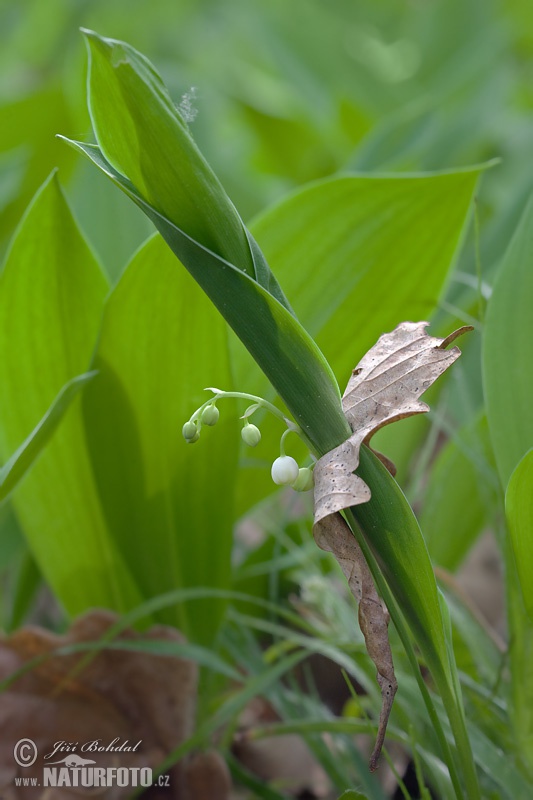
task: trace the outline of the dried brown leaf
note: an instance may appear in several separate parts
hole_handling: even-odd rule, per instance
[[[345,442],[321,458],[314,467],[315,488],[314,492],[315,514],[314,536],[319,547],[334,554],[348,580],[351,591],[359,603],[359,620],[368,652],[377,669],[377,679],[383,697],[376,743],[370,761],[370,769],[376,768],[397,686],[387,630],[388,614],[378,595],[362,551],[340,512],[352,506],[368,502],[371,490],[355,472],[359,464],[360,450],[380,428],[394,421],[430,410],[419,398],[460,355],[459,348],[445,349],[453,340],[470,328],[461,328],[444,339],[429,336],[425,330],[428,323],[403,322],[390,333],[382,335],[354,369],[343,397],[343,410],[353,432]],[[391,473],[395,467],[383,455],[377,454]]]
[[[26,627],[8,637],[0,636],[0,681],[8,678],[35,657],[45,657],[34,668],[22,674],[0,694],[0,796],[6,800],[23,800],[30,797],[45,800],[66,800],[94,794],[94,789],[64,788],[35,789],[15,785],[15,778],[21,777],[41,782],[44,766],[66,756],[64,751],[46,762],[43,756],[53,752],[58,742],[77,743],[77,752],[96,761],[98,767],[149,767],[155,770],[172,751],[193,733],[197,694],[198,668],[192,661],[172,655],[160,655],[140,650],[101,649],[90,654],[78,652],[60,655],[55,652],[60,647],[100,641],[117,621],[116,614],[96,609],[77,619],[65,635],[60,636],[38,627]],[[153,800],[164,795],[169,800],[204,800],[205,794],[195,793],[194,786],[189,786],[188,763],[180,763],[169,769],[169,785],[166,789],[150,788],[143,796]],[[155,626],[142,634],[129,630],[122,631],[117,638],[119,643],[146,640],[181,643],[185,640],[179,632],[167,626]],[[14,744],[21,739],[32,739],[37,746],[38,758],[30,768],[19,768],[13,756]],[[140,745],[133,751],[82,752],[81,745],[98,739],[106,746],[116,738],[121,744]],[[210,769],[210,787],[219,787],[213,797],[229,798],[227,770],[218,770]],[[132,788],[115,786],[99,790],[98,797],[104,800],[121,800],[131,795]]]
[[[419,398],[459,356],[461,351],[456,347],[449,350],[444,349],[450,342],[470,328],[464,327],[444,339],[429,336],[425,331],[428,322],[403,322],[390,333],[382,335],[374,347],[370,349],[353,371],[343,397],[343,410],[353,432],[351,437],[338,447],[328,453],[317,462],[314,473],[315,481],[315,522],[344,509],[366,502],[370,499],[370,490],[354,472],[358,468],[361,443],[367,444],[378,430],[391,422],[430,410]]]

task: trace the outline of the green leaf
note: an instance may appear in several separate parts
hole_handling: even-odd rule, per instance
[[[528,366],[531,361],[531,342],[533,338],[533,271],[531,267],[531,253],[533,249],[533,199],[531,197],[507,251],[495,282],[486,317],[483,353],[483,375],[489,430],[502,485],[506,487],[514,469],[533,444],[533,416],[531,402],[533,394],[533,373]]]
[[[151,206],[204,246],[256,279],[283,302],[283,296],[271,272],[218,179],[198,149],[188,130],[187,124],[172,101],[160,77],[151,63],[128,44],[99,36],[92,31],[85,31],[89,51],[89,109],[95,133],[104,157],[117,172],[128,177],[139,193]]]
[[[42,574],[30,552],[27,549],[22,558],[17,572],[9,618],[6,627],[9,631],[15,630],[22,625],[28,613],[35,598],[37,591],[42,584]]]
[[[533,245],[533,196],[524,212],[506,253],[495,282],[486,317],[483,357],[483,377],[490,434],[502,485],[507,488],[506,507],[510,536],[504,543],[507,579],[507,602],[511,645],[510,652],[513,730],[523,759],[533,774],[533,719],[531,713],[531,699],[533,695],[533,683],[531,670],[532,646],[531,594],[529,586],[532,577],[527,571],[527,563],[520,563],[519,558],[530,559],[531,528],[526,528],[531,513],[529,496],[531,461],[529,453],[533,445],[533,415],[531,411],[531,398],[533,390],[533,377],[527,366],[531,359],[530,344],[533,334],[533,319],[531,313],[533,298],[533,275],[531,269],[531,252]]]
[[[77,394],[96,373],[92,372],[76,377],[67,383],[61,390],[51,406],[35,428],[6,463],[0,469],[0,501],[1,503],[16,486],[33,464],[54,433]]]
[[[365,479],[373,489],[370,501],[352,509],[396,597],[432,670],[436,670],[450,680],[450,670],[436,582],[424,539],[410,506],[398,485],[385,477],[386,469],[370,450],[362,446],[360,454],[365,470]]]
[[[443,700],[454,735],[465,782],[471,797],[480,797],[465,726],[466,722],[461,694],[457,690],[456,667],[452,652],[448,650],[445,628],[432,566],[418,523],[410,506],[399,487],[376,456],[363,446],[360,453],[360,466],[357,472],[371,488],[372,494],[370,501],[350,509],[355,526],[360,528],[364,538],[357,536],[378,588],[385,601],[408,654],[416,662],[405,628],[403,617],[407,620],[410,630],[426,661]],[[456,771],[450,764],[450,755],[443,749],[443,757],[447,760],[457,797],[463,796]],[[373,559],[377,561],[381,572],[376,569]],[[445,746],[441,736],[441,746]]]
[[[156,234],[136,253],[106,303],[98,347],[93,364],[99,373],[83,400],[88,445],[107,525],[132,574],[146,599],[176,587],[199,586],[226,588],[230,586],[234,484],[240,440],[233,403],[220,407],[221,416],[215,430],[203,427],[200,441],[191,447],[181,436],[182,425],[209,396],[202,389],[210,384],[232,389],[224,323],[205,295],[178,262],[161,237]],[[170,607],[160,618],[179,627],[193,640],[210,641],[225,609],[221,600],[206,600],[193,606]]]
[[[522,593],[527,612],[533,622],[533,587],[531,578],[533,574],[533,448],[523,458],[515,469],[508,484],[505,499],[505,507],[511,541]]]
[[[479,415],[473,422],[466,425],[440,451],[430,470],[420,518],[421,527],[424,532],[432,561],[448,570],[454,571],[464,558],[485,524],[496,510],[498,479],[490,462],[491,458],[487,421],[484,415]]]
[[[510,630],[509,661],[511,676],[511,693],[510,712],[513,736],[522,762],[531,781],[533,778],[533,676],[531,668],[533,657],[533,624],[529,609],[526,609],[524,602],[525,596],[511,547],[511,542],[507,539],[505,543],[505,551],[506,567],[508,578],[506,582],[507,596],[508,621]],[[531,572],[528,577],[531,582]]]
[[[298,191],[268,210],[252,223],[251,228],[273,270],[293,305],[298,318],[314,338],[343,386],[357,362],[382,334],[405,320],[420,321],[431,316],[441,295],[463,237],[474,191],[482,167],[456,171],[414,176],[382,175],[362,176],[346,175],[317,182]]]
[[[12,101],[0,105],[0,143],[1,165],[0,202],[0,240],[3,246],[8,243],[3,239],[10,236],[38,187],[55,167],[60,167],[63,177],[70,173],[73,162],[70,153],[66,158],[54,137],[60,126],[72,125],[72,116],[64,89],[57,80],[49,78],[45,84],[27,94],[15,96]],[[10,68],[4,63],[4,74]]]
[[[361,793],[354,790],[346,790],[337,800],[368,800],[367,796]]]
[[[37,426],[65,384],[87,369],[95,343],[107,284],[92,254],[74,222],[56,179],[52,177],[46,182],[33,201],[12,243],[0,281],[0,450],[4,455],[13,453]],[[123,610],[141,599],[107,533],[86,449],[86,441],[79,398],[74,400],[40,458],[12,496],[12,501],[37,563],[59,599],[71,614],[77,614],[93,604]]]

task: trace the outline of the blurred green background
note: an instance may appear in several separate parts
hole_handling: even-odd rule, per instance
[[[150,55],[178,102],[193,87],[195,115],[192,132],[246,221],[295,186],[342,170],[371,171],[410,171],[449,168],[502,157],[502,163],[485,178],[481,218],[495,220],[483,235],[481,256],[484,270],[488,275],[508,242],[512,221],[533,183],[533,166],[529,158],[532,128],[533,18],[530,2],[486,0],[376,0],[354,3],[349,0],[293,0],[289,7],[279,0],[183,0],[179,3],[162,0],[59,0],[0,3],[0,240],[4,248],[31,196],[56,165],[80,219],[113,278],[149,231],[146,220],[100,176],[53,136],[58,132],[84,140],[90,129],[84,93],[86,55],[78,27],[84,26],[126,41]]]

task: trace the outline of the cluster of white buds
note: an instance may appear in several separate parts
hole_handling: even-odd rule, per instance
[[[242,417],[244,421],[241,436],[245,444],[251,447],[255,447],[261,442],[261,432],[257,426],[249,422],[249,417],[259,409],[266,409],[285,423],[286,429],[281,437],[280,446],[280,457],[276,458],[272,465],[271,473],[274,484],[290,486],[296,491],[303,492],[313,489],[313,468],[306,467],[300,468],[295,459],[290,456],[285,455],[284,442],[287,435],[292,432],[301,435],[301,430],[298,425],[286,418],[280,410],[262,398],[239,392],[226,392],[213,388],[209,388],[216,395],[198,408],[187,422],[183,425],[182,432],[184,438],[187,443],[192,444],[198,441],[202,426],[212,427],[218,422],[220,414],[216,404],[221,398],[235,398],[252,400],[253,404],[249,406]]]
[[[187,443],[192,444],[196,442],[200,437],[201,426],[204,425],[211,427],[217,424],[220,415],[219,411],[213,401],[201,408],[198,418],[194,419],[195,415],[183,425],[182,434]]]

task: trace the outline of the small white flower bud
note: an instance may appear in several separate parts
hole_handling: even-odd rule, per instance
[[[292,485],[293,489],[298,492],[304,492],[308,491],[312,489],[314,485],[314,479],[312,470],[308,468],[300,468],[298,476]]]
[[[290,485],[295,482],[299,475],[299,470],[298,465],[294,458],[287,456],[280,456],[272,463],[271,473],[273,481],[278,485]]]
[[[241,432],[241,436],[243,440],[247,445],[251,447],[255,447],[259,443],[261,439],[261,433],[258,427],[253,424],[248,424],[243,427]]]
[[[182,434],[185,440],[189,443],[194,443],[199,439],[199,435],[196,424],[190,420],[183,425]]]
[[[202,423],[208,426],[214,426],[218,421],[220,415],[217,407],[213,405],[208,405],[203,411],[201,417]]]

